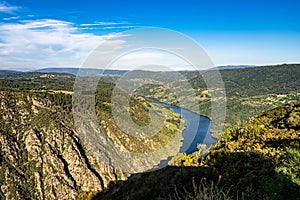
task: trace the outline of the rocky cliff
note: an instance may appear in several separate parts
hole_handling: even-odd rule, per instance
[[[0,195],[1,199],[73,199],[82,191],[102,191],[109,182],[116,179],[116,176],[109,167],[103,166],[92,157],[84,148],[73,127],[73,122],[71,112],[71,95],[43,93],[0,91],[0,149]]]
[[[101,139],[95,136],[92,143],[86,143],[83,136],[79,134],[74,122],[72,108],[72,92],[64,90],[23,90],[10,88],[0,91],[0,186],[0,193],[1,199],[73,199],[86,193],[91,194],[105,190],[110,183],[119,180],[124,180],[131,173],[130,169],[119,167],[123,164],[134,162],[130,156],[108,163],[99,154],[109,155],[109,159],[117,150],[109,147],[109,153],[97,146]],[[180,115],[166,108],[166,119],[160,132],[155,137],[148,139],[141,139],[124,134],[115,123],[111,111],[110,95],[102,88],[96,98],[96,108],[97,116],[95,122],[100,124],[107,137],[120,149],[126,149],[134,155],[139,151],[149,160],[148,164],[143,162],[137,157],[135,165],[128,165],[137,167],[140,171],[146,167],[154,166],[152,154],[158,158],[155,150],[159,149],[165,142],[180,134],[182,129]],[[152,108],[153,102],[138,97],[133,99],[129,109],[132,114],[131,118],[142,126],[148,123],[148,110]],[[111,92],[111,86],[106,90]],[[153,115],[159,115],[158,111]],[[144,152],[151,153],[144,155]]]

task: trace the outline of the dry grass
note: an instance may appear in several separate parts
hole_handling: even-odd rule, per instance
[[[229,191],[230,190],[226,191],[222,188],[218,187],[219,183],[215,183],[212,181],[208,181],[205,178],[201,179],[201,180],[199,184],[195,184],[194,178],[192,183],[193,187],[193,192],[189,191],[185,188],[183,188],[183,191],[179,191],[178,188],[175,188],[175,192],[173,197],[169,198],[171,199],[182,200],[228,200],[232,199],[229,195]]]

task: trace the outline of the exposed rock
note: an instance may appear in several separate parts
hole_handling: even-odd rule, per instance
[[[73,121],[71,115],[71,108],[62,108],[59,103],[59,98],[67,98],[66,101],[71,101],[69,95],[38,93],[12,92],[0,92],[0,145],[1,149],[0,154],[0,195],[1,199],[75,199],[79,191],[101,191],[112,181],[117,179],[111,167],[105,166],[91,156],[82,145],[73,126]],[[121,172],[120,177],[124,176]]]

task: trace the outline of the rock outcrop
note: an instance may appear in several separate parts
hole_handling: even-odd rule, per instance
[[[0,195],[1,199],[75,199],[79,192],[86,191],[101,191],[112,181],[116,180],[117,176],[111,167],[102,165],[101,162],[97,161],[86,151],[79,138],[73,125],[73,121],[71,113],[71,95],[63,94],[55,94],[31,92],[23,92],[1,91],[0,94]],[[120,179],[124,175],[118,174]]]

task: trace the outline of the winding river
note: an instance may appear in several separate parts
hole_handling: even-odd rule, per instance
[[[184,129],[182,133],[183,139],[183,143],[180,149],[180,153],[184,153],[189,154],[199,150],[197,148],[198,144],[205,144],[209,146],[215,143],[217,140],[211,136],[210,130],[211,126],[211,120],[207,117],[200,115],[197,114],[186,109],[176,106],[164,103],[155,98],[151,98],[153,101],[171,109],[180,114],[187,124],[185,129]]]

